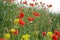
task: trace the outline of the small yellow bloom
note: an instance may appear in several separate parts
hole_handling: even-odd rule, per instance
[[[25,40],[29,40],[30,35],[28,34],[26,34],[21,37]]]
[[[25,38],[25,35],[23,35],[22,38]]]
[[[14,23],[17,24],[19,21],[19,19],[14,19]]]
[[[28,34],[25,35],[27,39],[28,38],[31,36]]]
[[[9,34],[11,33],[5,33],[4,36],[5,39],[9,39],[11,35]]]
[[[15,29],[13,29],[9,30],[13,33],[15,32]]]
[[[29,40],[29,38],[22,38],[19,40]]]
[[[29,38],[25,38],[24,40],[29,40]]]
[[[52,32],[48,32],[47,35],[47,36],[52,37],[53,32],[52,34]]]
[[[22,38],[29,38],[31,36],[28,34],[24,35],[23,34]]]

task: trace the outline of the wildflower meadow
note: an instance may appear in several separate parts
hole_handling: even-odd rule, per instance
[[[0,40],[60,40],[60,13],[54,13],[49,11],[49,9],[53,7],[53,5],[51,4],[44,5],[46,4],[42,2],[37,3],[39,2],[34,2],[38,0],[33,0],[34,3],[29,3],[28,5],[28,2],[26,0],[22,2],[22,0],[20,2],[20,3],[15,4],[15,1],[17,0],[0,0]]]

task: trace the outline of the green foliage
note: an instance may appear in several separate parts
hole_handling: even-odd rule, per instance
[[[0,3],[0,38],[2,34],[2,33],[7,32],[8,32],[8,30],[13,24],[13,19],[16,18],[17,14],[18,16],[19,11],[16,9],[18,8],[16,4],[10,4],[10,3],[6,1],[6,3],[5,3],[1,0]]]

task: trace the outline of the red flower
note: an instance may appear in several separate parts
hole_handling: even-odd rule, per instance
[[[50,5],[46,5],[49,7],[52,7],[51,3]]]
[[[18,30],[15,30],[14,34],[17,35],[18,35]]]
[[[31,4],[29,5],[33,7],[35,5],[33,3],[29,3]]]
[[[60,31],[58,37],[60,38]]]
[[[38,12],[33,11],[35,12],[32,12],[33,16],[34,15]]]
[[[27,1],[24,1],[23,4],[27,5]]]
[[[34,19],[35,18],[28,17],[27,20],[29,21],[33,21]]]
[[[37,17],[41,15],[37,13],[35,16],[37,16]]]
[[[6,40],[4,38],[0,38],[0,40]]]
[[[54,33],[57,35],[59,35],[60,34],[58,30],[57,32],[55,29]]]
[[[52,38],[54,39],[52,40],[58,40],[58,38],[56,34],[53,34]]]
[[[46,32],[42,32],[42,36],[45,36],[46,34]]]
[[[51,3],[49,6],[50,7],[52,7]]]
[[[41,15],[36,12],[32,12],[33,15],[38,17],[39,16]]]
[[[25,25],[25,22],[23,20],[19,20],[19,24],[23,26]]]
[[[55,30],[54,33],[59,36],[57,37],[60,37],[60,32]]]
[[[20,13],[18,17],[19,18],[23,18],[24,17],[24,13]]]

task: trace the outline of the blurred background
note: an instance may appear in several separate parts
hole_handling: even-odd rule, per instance
[[[34,2],[41,2],[41,1],[47,5],[48,4],[52,4],[53,6],[54,7],[50,8],[50,11],[55,12],[59,12],[60,10],[60,0],[38,0]],[[27,3],[33,2],[33,0],[26,0],[27,1],[29,2]],[[17,1],[19,4],[21,0],[18,0]],[[24,0],[22,0],[22,1],[26,1]]]

